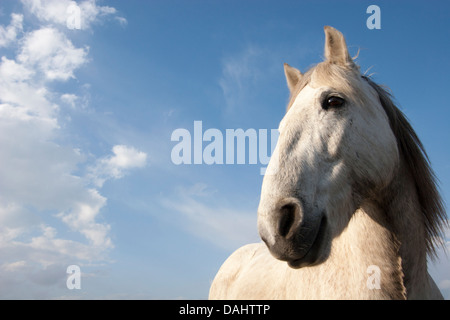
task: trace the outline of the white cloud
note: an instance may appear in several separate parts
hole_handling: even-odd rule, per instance
[[[121,145],[117,145],[112,148],[113,155],[102,158],[97,161],[96,165],[90,168],[89,173],[90,178],[96,186],[101,187],[107,179],[120,179],[128,170],[136,168],[142,168],[146,166],[147,162],[147,154],[132,147]]]
[[[302,40],[293,44],[281,44],[278,46],[270,48],[251,43],[247,44],[241,51],[225,55],[222,59],[222,73],[217,83],[220,87],[225,101],[224,108],[224,112],[234,116],[239,112],[239,118],[244,118],[243,112],[249,112],[245,116],[250,116],[255,112],[262,113],[261,104],[266,105],[265,100],[270,96],[274,87],[274,93],[278,91],[279,85],[285,83],[285,79],[283,69],[283,62],[287,62],[298,67],[298,61],[304,58],[315,51],[314,47],[302,45]],[[286,98],[288,95],[288,90],[285,86]],[[267,88],[263,93],[260,88]],[[310,41],[305,39],[306,42]]]
[[[185,229],[193,235],[203,239],[217,246],[226,250],[235,250],[241,246],[246,244],[260,241],[257,234],[256,221],[256,212],[248,211],[244,211],[229,207],[218,206],[216,202],[214,205],[208,204],[217,195],[215,191],[210,191],[204,184],[198,184],[186,189],[181,188],[175,196],[163,199],[161,204],[179,216],[172,221],[177,221],[181,227]]]
[[[70,94],[66,93],[61,95],[61,100],[73,108],[77,107],[76,106],[76,104],[79,99],[80,98],[76,95],[74,94]]]
[[[9,45],[11,42],[15,41],[18,34],[20,32],[23,30],[23,15],[19,14],[11,14],[11,23],[7,27],[1,26],[0,27],[0,47],[4,47]]]
[[[140,168],[144,167],[146,163],[147,155],[143,152],[139,151],[134,148],[123,145],[115,145],[112,150],[115,155],[103,161],[107,166],[111,168],[111,173],[115,178],[123,176],[122,170],[133,168]]]
[[[50,299],[55,297],[56,292],[60,291],[66,293],[65,282],[67,275],[65,271],[68,266],[74,263],[80,264],[82,268],[86,265],[83,261],[100,261],[106,257],[104,251],[87,244],[63,238],[58,235],[56,229],[42,224],[37,230],[39,234],[26,241],[22,241],[23,234],[17,239],[6,241],[2,241],[0,236],[0,251],[2,258],[2,264],[0,264],[0,297],[3,299]],[[0,234],[4,231],[0,226]]]
[[[121,24],[119,25],[125,26],[129,23],[128,22],[125,18],[121,17],[115,17],[115,19]]]
[[[71,41],[61,32],[53,28],[43,28],[29,33],[24,38],[21,52],[18,56],[18,61],[25,66],[32,68],[36,68],[43,73],[46,79],[51,80],[67,80],[74,77],[73,72],[86,62],[86,58],[88,50],[87,48],[75,48]]]
[[[68,142],[62,143],[60,137],[67,134],[60,125],[60,102],[74,106],[81,98],[69,92],[62,94],[54,91],[50,85],[56,81],[66,81],[75,77],[76,71],[88,62],[88,48],[75,46],[64,32],[52,25],[22,32],[23,15],[13,14],[10,25],[0,27],[0,46],[14,47],[15,57],[1,57],[0,62],[0,254],[0,297],[23,297],[33,288],[34,292],[43,292],[39,286],[56,285],[65,277],[65,267],[75,263],[108,261],[108,251],[114,247],[111,238],[111,228],[103,214],[107,199],[96,189],[89,186],[88,178],[77,173],[86,160],[83,152]],[[113,148],[114,156],[103,158],[110,167],[111,173],[107,178],[121,178],[129,169],[141,167],[147,158],[134,148],[118,146]],[[41,19],[55,23],[59,21],[57,15],[65,1],[23,1],[25,5]],[[94,1],[84,1],[79,4],[87,15],[90,24],[103,15],[113,14],[115,9],[107,7],[97,7]]]
[[[109,234],[110,226],[106,224],[98,223],[96,220],[101,208],[106,204],[106,198],[100,195],[96,189],[88,189],[86,195],[88,198],[84,201],[78,201],[71,207],[69,211],[62,212],[58,214],[62,221],[66,223],[72,230],[77,231],[84,235],[90,242],[93,246],[106,249],[112,247],[112,242],[108,235]]]
[[[26,261],[22,260],[20,261],[18,261],[10,263],[6,263],[2,265],[0,265],[0,270],[8,272],[13,272],[23,268],[25,265],[26,267]]]
[[[71,15],[75,13],[70,10],[71,7],[76,6],[79,10],[75,11],[80,14],[80,28],[84,30],[91,28],[91,26],[105,16],[116,15],[117,11],[115,8],[107,6],[98,6],[95,0],[86,0],[77,2],[69,0],[21,0],[25,7],[41,21],[47,23],[67,27],[67,22]],[[126,19],[122,17],[116,17],[120,24],[122,25],[126,23]]]
[[[25,81],[29,79],[34,72],[21,64],[19,64],[14,60],[10,60],[3,56],[1,59],[0,70],[0,75],[4,82],[8,81],[14,83]]]
[[[94,246],[101,246],[105,249],[111,247],[110,240],[108,236],[109,225],[96,223],[96,217],[107,201],[94,190],[86,188],[82,178],[73,174],[79,164],[83,159],[78,150],[65,146],[59,145],[52,141],[58,134],[57,118],[48,119],[37,115],[30,116],[23,107],[14,107],[3,103],[0,107],[0,147],[2,151],[0,155],[0,188],[3,192],[0,196],[1,220],[6,220],[7,224],[2,224],[9,229],[8,234],[12,234],[14,240],[25,231],[33,230],[47,219],[36,212],[53,212],[73,230],[80,233]],[[96,228],[100,231],[95,233]]]
[[[219,84],[223,92],[226,104],[226,111],[230,112],[241,109],[246,103],[246,97],[261,77],[263,73],[263,69],[261,67],[261,60],[264,56],[262,50],[254,46],[248,46],[244,51],[239,54],[234,56],[230,56],[223,60],[222,67],[222,76],[219,80]]]
[[[22,120],[35,118],[33,120],[45,121],[53,129],[56,125],[54,116],[58,107],[48,99],[49,94],[48,89],[40,84],[36,78],[41,78],[36,75],[39,71],[17,61],[2,57],[0,67],[0,104],[3,103],[0,108],[0,112],[3,116],[2,121],[6,121],[13,122],[20,119]]]
[[[57,23],[61,24],[66,22],[67,16],[67,7],[73,2],[66,0],[22,0],[22,3],[39,19],[44,21]]]

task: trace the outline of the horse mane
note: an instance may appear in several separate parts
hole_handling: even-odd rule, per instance
[[[445,207],[437,186],[437,178],[431,167],[429,159],[422,143],[404,114],[393,102],[392,95],[384,88],[376,83],[366,76],[362,76],[377,93],[379,97],[381,104],[386,113],[389,120],[390,126],[396,138],[399,150],[412,174],[415,184],[422,214],[424,218],[426,234],[425,240],[427,252],[432,259],[437,258],[436,251],[438,246],[444,247],[443,234],[443,228],[448,224],[446,217]]]

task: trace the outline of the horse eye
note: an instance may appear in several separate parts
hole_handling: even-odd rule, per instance
[[[322,105],[322,107],[324,110],[328,110],[330,108],[338,108],[343,106],[345,102],[345,100],[339,97],[335,96],[332,96],[325,99]]]

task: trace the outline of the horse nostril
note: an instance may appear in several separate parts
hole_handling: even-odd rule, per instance
[[[278,228],[279,235],[283,237],[287,237],[290,231],[298,218],[297,209],[297,205],[293,203],[289,203],[291,204],[286,204],[281,207],[280,210],[280,217],[279,221]]]

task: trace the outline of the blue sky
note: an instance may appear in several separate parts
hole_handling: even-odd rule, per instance
[[[449,38],[450,3],[443,1],[216,1],[76,1],[81,15],[80,29],[69,29],[67,9],[74,1],[2,0],[0,6],[0,204],[0,298],[88,299],[105,298],[158,299],[207,298],[210,283],[223,261],[239,246],[259,240],[256,229],[256,212],[262,180],[260,169],[264,165],[176,165],[171,161],[172,131],[183,127],[192,132],[196,120],[202,121],[203,129],[275,129],[283,116],[288,97],[283,70],[283,62],[304,70],[323,59],[324,25],[331,25],[344,33],[351,55],[359,54],[357,61],[363,71],[370,69],[376,82],[388,85],[425,145],[440,184],[444,199],[450,199],[449,105],[447,100],[450,49]],[[446,297],[450,299],[450,261],[441,253],[441,260],[430,265],[430,271]],[[69,290],[66,286],[66,267],[73,264],[81,266],[81,290]],[[368,30],[366,7],[376,3],[381,9],[381,30]],[[447,248],[450,235],[447,229]]]

